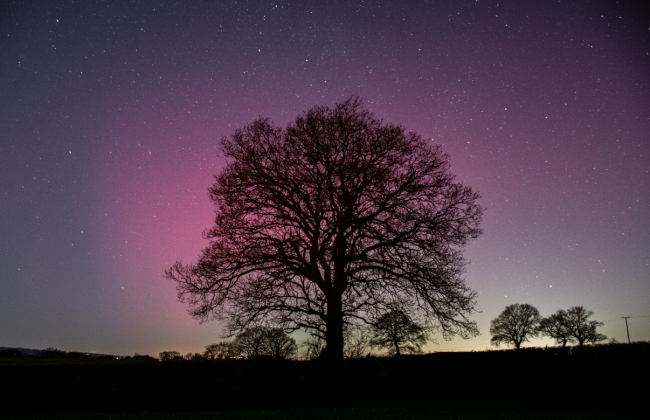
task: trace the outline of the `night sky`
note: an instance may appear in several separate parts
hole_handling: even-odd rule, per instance
[[[427,347],[429,351],[486,349],[490,345],[489,322],[511,303],[530,303],[544,316],[579,304],[595,312],[595,319],[606,322],[600,332],[626,342],[624,316],[629,316],[631,340],[650,340],[650,17],[640,2],[614,1],[239,1],[2,1],[0,17],[0,346],[59,349],[117,354],[202,351],[204,346],[220,340],[220,324],[213,322],[199,324],[176,299],[175,283],[162,275],[177,259],[190,264],[207,243],[200,234],[212,225],[214,210],[206,192],[224,163],[218,148],[219,139],[262,115],[283,126],[314,105],[330,105],[357,94],[376,116],[422,134],[451,155],[452,173],[482,195],[484,234],[466,248],[468,285],[479,293],[476,319],[482,334],[471,340],[456,339]],[[552,341],[539,339],[531,344],[544,345]]]

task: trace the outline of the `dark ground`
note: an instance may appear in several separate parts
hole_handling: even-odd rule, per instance
[[[591,346],[582,349],[574,348],[524,349],[520,351],[502,351],[459,353],[438,353],[397,358],[373,358],[346,360],[342,362],[273,360],[178,361],[162,362],[154,361],[11,358],[0,358],[0,392],[3,402],[0,406],[0,413],[126,412],[156,411],[163,412],[262,409],[289,407],[366,406],[392,404],[425,404],[484,400],[506,405],[511,404],[542,407],[552,405],[569,409],[588,407],[598,410],[619,409],[623,405],[633,411],[646,410],[642,404],[648,393],[650,342]]]

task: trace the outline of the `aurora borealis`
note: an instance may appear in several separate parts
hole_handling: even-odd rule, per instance
[[[605,322],[602,333],[625,342],[624,316],[630,316],[632,340],[650,340],[650,16],[640,2],[382,1],[319,2],[13,1],[0,5],[0,346],[62,349],[119,354],[202,351],[203,346],[219,340],[220,328],[215,321],[199,325],[176,300],[175,284],[161,276],[174,261],[192,262],[205,244],[200,233],[211,226],[213,211],[206,192],[223,163],[217,140],[262,115],[283,126],[314,105],[330,105],[357,94],[377,116],[422,134],[451,154],[452,173],[482,195],[484,234],[466,248],[468,285],[479,293],[476,318],[482,335],[468,341],[458,339],[429,346],[429,350],[477,350],[489,347],[489,322],[511,303],[531,303],[545,316],[579,304],[595,312],[594,319]]]

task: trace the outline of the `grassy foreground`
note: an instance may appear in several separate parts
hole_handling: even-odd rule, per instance
[[[209,412],[147,412],[125,413],[71,413],[20,415],[0,415],[1,420],[79,420],[83,419],[116,420],[154,419],[167,420],[299,420],[387,420],[402,419],[417,420],[421,419],[436,420],[502,420],[528,419],[535,420],[548,420],[555,419],[566,420],[645,419],[648,413],[630,411],[623,408],[602,410],[595,407],[584,408],[561,405],[547,405],[543,407],[533,407],[529,404],[511,403],[500,401],[466,401],[455,403],[405,404],[378,406],[301,407]]]

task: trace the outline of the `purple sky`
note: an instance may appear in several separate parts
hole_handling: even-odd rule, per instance
[[[50,1],[2,2],[0,15],[0,346],[65,349],[120,354],[201,351],[205,345],[219,340],[220,326],[214,322],[199,325],[176,300],[175,284],[161,275],[176,260],[192,263],[206,244],[200,233],[211,226],[213,210],[206,191],[222,166],[217,140],[262,115],[282,126],[314,105],[332,105],[356,94],[379,117],[402,125],[441,145],[451,155],[452,171],[484,197],[484,234],[464,251],[470,261],[465,282],[479,293],[476,320],[483,334],[469,341],[458,339],[429,346],[429,350],[479,350],[489,346],[489,322],[511,303],[531,303],[545,315],[580,304],[593,311],[606,336],[626,341],[624,317],[629,315],[631,339],[650,341],[650,16],[639,2],[616,1],[534,2],[508,1],[355,1],[245,2]]]

